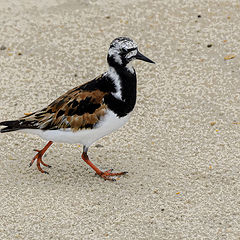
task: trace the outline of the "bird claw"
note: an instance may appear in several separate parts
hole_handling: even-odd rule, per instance
[[[129,172],[124,171],[126,172],[114,173],[112,173],[113,169],[109,169],[109,170],[103,172],[97,173],[95,174],[98,175],[104,179],[105,181],[108,180],[112,181],[116,181],[116,179],[111,177],[114,176],[118,176],[127,174]]]
[[[38,152],[34,157],[30,163],[29,166],[30,167],[32,166],[35,160],[37,160],[37,166],[39,171],[46,174],[50,174],[49,173],[43,170],[40,165],[41,164],[46,167],[51,168],[51,165],[49,165],[45,163],[42,161],[42,157],[43,155],[41,150],[34,149],[34,151]]]
[[[102,171],[98,168],[90,161],[86,152],[83,152],[82,155],[82,159],[94,170],[96,175],[98,175],[104,179],[105,180],[116,181],[116,179],[114,178],[111,177],[113,176],[117,176],[124,175],[128,172],[124,171],[126,172],[114,173],[112,173],[113,169],[109,169],[109,170],[102,172],[104,171]]]

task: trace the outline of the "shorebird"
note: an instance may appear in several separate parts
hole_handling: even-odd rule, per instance
[[[126,37],[119,37],[111,42],[107,57],[109,68],[107,71],[96,78],[86,83],[76,87],[70,90],[58,98],[46,107],[16,120],[0,122],[5,127],[0,130],[3,133],[14,131],[18,131],[35,134],[48,141],[46,145],[43,149],[39,150],[30,163],[31,167],[36,159],[38,170],[44,173],[49,173],[42,169],[41,165],[48,167],[52,167],[42,161],[42,157],[46,151],[54,142],[71,143],[83,144],[83,148],[82,159],[101,177],[106,180],[115,180],[114,176],[123,175],[128,172],[113,173],[111,169],[103,172],[90,161],[87,153],[89,148],[94,142],[108,134],[118,129],[128,121],[131,113],[135,107],[137,93],[136,89],[137,83],[135,69],[131,66],[131,62],[136,59],[151,63],[155,63],[139,52],[137,44],[132,40]]]

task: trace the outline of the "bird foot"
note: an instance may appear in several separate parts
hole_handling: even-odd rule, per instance
[[[116,180],[115,178],[111,178],[111,176],[118,176],[127,174],[129,172],[122,172],[116,173],[112,173],[113,169],[109,169],[109,170],[102,172],[101,170],[99,173],[95,173],[104,179],[105,180],[116,181]]]
[[[41,150],[34,149],[34,151],[38,152],[37,153],[32,160],[29,165],[30,168],[36,159],[37,161],[37,167],[40,172],[47,174],[50,174],[46,171],[45,171],[41,168],[41,164],[46,167],[51,168],[51,166],[47,164],[42,161],[42,156],[43,156],[45,152],[52,143],[51,141]]]
[[[34,157],[30,163],[29,166],[30,168],[36,159],[37,161],[37,166],[39,171],[46,174],[50,174],[46,171],[45,171],[42,169],[40,164],[42,164],[42,165],[47,167],[50,168],[51,166],[43,162],[42,160],[43,152],[42,154],[41,150],[38,150],[34,149],[34,151],[38,152]]]
[[[111,177],[114,176],[118,176],[126,174],[128,172],[112,173],[113,169],[109,169],[109,170],[102,172],[104,171],[102,171],[98,168],[90,161],[86,152],[83,152],[82,154],[82,158],[96,173],[96,175],[98,175],[104,179],[105,180],[116,181],[116,179]]]

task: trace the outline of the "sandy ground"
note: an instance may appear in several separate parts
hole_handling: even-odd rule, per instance
[[[79,158],[82,148],[76,145],[53,144],[44,160],[52,166],[49,175],[40,174],[35,165],[30,169],[28,165],[34,154],[33,149],[43,147],[46,142],[34,136],[18,133],[0,134],[0,239],[172,239],[240,239],[240,65],[239,61],[240,31],[240,1],[226,0],[204,1],[184,0],[141,1],[53,0],[32,1],[28,0],[5,1],[0,0],[0,44],[8,48],[0,51],[0,120],[16,119],[26,113],[42,108],[64,92],[82,83],[92,79],[107,69],[106,56],[110,41],[119,36],[128,36],[136,40],[142,53],[155,61],[156,65],[139,62],[134,63],[138,76],[138,101],[130,122],[119,131],[102,139],[90,148],[89,155],[95,164],[104,169],[113,168],[117,171],[129,171],[128,175],[122,177],[116,182],[107,182],[94,175],[93,171]],[[232,59],[224,60],[228,55],[234,55]]]

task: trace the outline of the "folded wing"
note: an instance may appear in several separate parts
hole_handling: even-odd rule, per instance
[[[26,116],[14,121],[9,121],[1,122],[0,124],[8,127],[1,129],[1,132],[6,132],[18,130],[23,129],[38,129],[47,130],[66,129],[70,129],[74,131],[81,129],[93,128],[99,121],[101,117],[105,115],[106,111],[106,104],[104,104],[104,96],[109,93],[101,91],[97,89],[91,90],[87,90],[81,86],[73,89],[67,92],[53,102],[47,107],[41,110]]]

